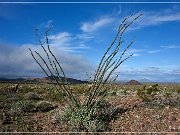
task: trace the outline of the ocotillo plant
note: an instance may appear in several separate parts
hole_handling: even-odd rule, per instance
[[[92,82],[92,86],[89,89],[89,95],[87,98],[87,106],[91,106],[94,101],[92,100],[97,100],[97,98],[102,97],[104,96],[102,95],[98,95],[101,93],[106,93],[106,92],[108,89],[107,85],[104,85],[108,82],[110,84],[114,82],[117,78],[119,74],[118,72],[115,76],[113,73],[115,73],[116,69],[125,61],[133,55],[134,54],[131,54],[123,59],[123,57],[130,46],[133,44],[134,40],[131,41],[129,45],[127,45],[120,55],[120,57],[118,57],[121,44],[124,42],[122,39],[124,33],[131,24],[139,18],[139,17],[143,15],[141,14],[137,16],[130,21],[129,20],[133,16],[126,17],[122,22],[119,27],[114,39],[110,45],[107,49],[100,61],[99,65],[98,66]],[[116,43],[117,41],[117,45]]]
[[[119,26],[116,34],[112,42],[107,49],[101,59],[96,70],[91,82],[93,84],[87,89],[88,93],[85,102],[80,102],[76,95],[73,94],[68,85],[66,78],[66,76],[61,65],[54,54],[53,53],[50,48],[48,36],[49,28],[45,33],[47,48],[47,50],[42,43],[40,38],[37,32],[37,30],[35,31],[38,38],[40,44],[47,57],[47,61],[36,51],[33,52],[29,47],[32,56],[37,63],[47,76],[52,76],[56,83],[66,94],[68,98],[71,102],[67,102],[70,106],[73,109],[80,110],[85,107],[88,114],[86,114],[82,113],[82,115],[86,115],[89,116],[89,112],[90,113],[94,112],[93,109],[106,95],[106,93],[110,87],[113,82],[116,81],[117,77],[118,77],[119,73],[116,73],[117,68],[125,61],[133,55],[133,54],[128,55],[130,56],[125,57],[125,54],[132,44],[133,44],[134,40],[133,40],[127,45],[123,51],[120,51],[121,46],[123,43],[123,36],[125,31],[131,26],[133,22],[137,20],[142,14],[141,14],[134,17],[132,16],[126,17]],[[39,61],[36,57],[40,57]],[[81,116],[84,118],[87,116]],[[62,77],[66,79],[64,79],[60,78]]]

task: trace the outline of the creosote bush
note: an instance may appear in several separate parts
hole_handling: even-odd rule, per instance
[[[41,99],[40,95],[37,94],[33,92],[29,92],[25,94],[24,97],[25,99],[32,100],[40,100]]]
[[[11,111],[10,112],[12,116],[17,116],[23,113],[28,112],[36,112],[36,106],[35,102],[28,100],[24,101],[23,99],[23,101],[19,101],[14,104],[11,108]]]
[[[108,90],[110,89],[113,83],[117,78],[119,74],[116,71],[119,66],[125,61],[130,58],[133,54],[126,57],[126,53],[129,48],[133,44],[134,40],[133,40],[126,46],[124,50],[120,51],[121,46],[124,42],[123,37],[124,33],[131,24],[139,18],[142,14],[135,17],[131,16],[125,18],[119,26],[116,34],[112,42],[107,49],[101,59],[93,77],[92,77],[90,82],[91,86],[87,88],[87,93],[84,101],[81,101],[78,97],[78,95],[73,94],[67,81],[66,76],[61,65],[53,53],[50,48],[48,36],[48,32],[49,32],[51,28],[45,32],[46,42],[47,48],[43,45],[39,36],[37,30],[35,32],[38,38],[38,40],[42,48],[46,55],[47,60],[44,58],[36,51],[33,52],[29,47],[29,49],[33,58],[48,77],[52,77],[56,83],[56,87],[58,87],[58,90],[66,94],[66,102],[69,106],[63,111],[62,120],[66,121],[69,126],[71,131],[103,131],[107,130],[106,126],[108,121],[113,118],[108,114],[112,114],[116,112],[113,108],[109,109],[107,105],[104,108],[100,107],[100,103],[104,102],[104,99],[107,95]]]
[[[55,108],[54,106],[51,102],[45,101],[40,101],[36,104],[36,108],[38,111],[45,112],[52,110]]]
[[[159,84],[154,84],[156,85],[153,85],[147,88],[146,85],[144,85],[139,89],[137,90],[137,94],[139,98],[141,98],[143,101],[148,102],[153,100],[151,99],[153,99],[156,94],[157,96],[157,92],[159,92],[158,85]]]

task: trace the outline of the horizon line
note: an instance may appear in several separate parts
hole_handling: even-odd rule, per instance
[[[127,82],[133,80],[137,81],[141,83],[176,83],[180,84],[180,81],[177,81],[173,80],[175,81],[169,80],[160,81],[158,80],[151,80],[145,81],[142,79],[134,79],[136,78],[132,79],[133,78],[129,79],[120,79],[115,81],[114,83],[123,82]],[[8,79],[12,80],[11,79],[13,80],[20,79],[27,79],[34,78],[32,79],[41,78],[47,78],[47,76],[42,77],[38,76],[40,77],[34,77],[36,76],[32,77],[11,77],[13,78],[9,77],[0,77],[0,84],[1,82],[2,84],[1,79],[5,79],[10,80]],[[74,79],[82,81],[87,81],[87,79],[82,79],[71,77],[65,77],[68,78]]]

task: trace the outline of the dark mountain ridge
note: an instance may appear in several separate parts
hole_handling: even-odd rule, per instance
[[[0,83],[53,83],[51,82],[56,83],[56,82],[53,78],[53,76],[48,76],[50,77],[38,78],[20,78],[12,79],[4,78],[0,78]],[[68,83],[73,84],[77,84],[88,83],[88,81],[84,81],[72,78],[66,78],[67,82]],[[56,78],[59,82],[60,80],[56,75],[55,78],[55,80]],[[64,81],[65,81],[65,78],[63,77],[61,77],[61,80]]]

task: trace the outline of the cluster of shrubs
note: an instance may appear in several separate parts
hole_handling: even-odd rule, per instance
[[[18,117],[24,115],[25,113],[40,112],[46,112],[55,109],[57,106],[48,101],[42,100],[42,96],[41,98],[40,95],[39,95],[33,92],[29,92],[27,93],[17,100],[18,101],[12,100],[15,102],[13,102],[9,105],[7,105],[4,101],[1,106],[2,110],[2,116],[0,115],[2,118],[2,124],[7,124],[11,123],[15,120],[16,121]],[[8,111],[4,108],[10,108],[10,110]]]
[[[143,100],[143,101],[148,102],[152,101],[156,98],[154,97],[161,97],[166,100],[170,100],[171,96],[172,98],[174,93],[176,95],[175,98],[176,96],[178,101],[179,98],[180,88],[172,89],[167,89],[166,87],[162,88],[164,89],[158,88],[158,84],[154,84],[154,85],[148,87],[145,85],[144,85],[139,89],[137,89],[137,96]]]
[[[142,100],[147,102],[152,100],[157,93],[158,91],[159,93],[159,89],[157,88],[158,86],[158,84],[154,84],[156,85],[153,85],[149,87],[148,87],[145,85],[144,84],[142,88],[141,86],[141,88],[137,90],[137,93],[138,97],[142,99]]]
[[[51,102],[42,100],[42,97],[39,97],[41,96],[33,92],[29,92],[24,95],[24,99],[23,99],[20,101],[18,101],[14,104],[13,105],[11,109],[12,114],[14,111],[14,113],[23,112],[32,112],[41,111],[43,112],[48,111],[54,109],[54,107],[52,103]],[[42,101],[39,101],[40,100]]]

